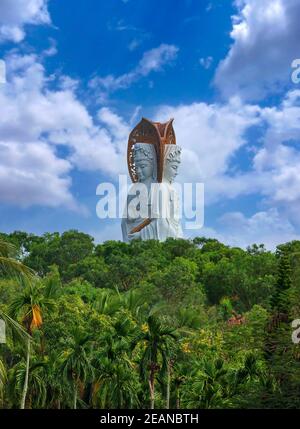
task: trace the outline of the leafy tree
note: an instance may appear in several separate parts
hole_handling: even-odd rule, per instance
[[[275,290],[271,300],[271,304],[272,308],[280,312],[286,313],[287,309],[288,301],[287,292],[290,288],[292,286],[292,282],[291,277],[292,273],[290,259],[289,255],[287,253],[283,253],[280,257],[279,261],[278,270],[277,280]]]
[[[67,272],[70,265],[75,264],[87,257],[92,255],[94,249],[93,238],[87,234],[81,233],[75,230],[71,230],[64,233],[60,236],[59,233],[46,234],[36,243],[32,244],[30,254],[24,259],[25,263],[34,269],[41,275],[45,275],[48,271],[49,267],[56,264],[63,279],[67,279]]]

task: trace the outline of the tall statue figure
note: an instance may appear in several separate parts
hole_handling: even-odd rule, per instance
[[[130,134],[128,144],[128,168],[133,184],[128,194],[125,214],[122,223],[123,240],[127,242],[133,239],[155,239],[163,241],[170,237],[182,237],[182,231],[179,216],[179,198],[172,184],[177,174],[180,162],[181,148],[176,145],[175,135],[172,124],[173,119],[164,124],[153,122],[143,118]]]
[[[157,182],[157,171],[156,152],[154,146],[155,145],[143,143],[135,143],[133,150],[133,156],[136,179],[133,186],[130,189],[127,198],[127,203],[125,212],[125,216],[122,220],[122,228],[123,240],[127,242],[134,238],[138,238],[139,233],[134,234],[132,231],[139,227],[139,225],[145,221],[148,217],[151,205],[151,184]],[[149,210],[145,219],[135,213],[131,213],[130,208],[130,203],[132,203],[135,197],[135,191],[140,187],[135,186],[138,182],[146,186],[147,194],[147,203]]]

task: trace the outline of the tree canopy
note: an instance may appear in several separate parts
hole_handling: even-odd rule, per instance
[[[152,240],[144,242],[137,240],[127,244],[112,240],[99,245],[87,234],[73,230],[62,233],[49,233],[39,236],[18,231],[10,234],[0,234],[0,318],[7,317],[6,343],[0,344],[0,408],[17,408],[22,402],[25,408],[293,408],[300,407],[300,346],[292,342],[292,320],[300,317],[300,242],[296,241],[279,245],[275,252],[268,251],[260,243],[244,249],[227,246],[214,239],[199,237],[192,240],[170,239],[163,243]]]

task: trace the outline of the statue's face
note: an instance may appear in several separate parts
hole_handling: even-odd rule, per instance
[[[164,168],[164,179],[170,183],[172,183],[177,175],[178,174],[179,162],[177,161],[167,161]]]
[[[142,182],[150,178],[152,179],[153,177],[153,163],[151,160],[137,157],[135,160],[135,167],[138,178],[139,181]]]

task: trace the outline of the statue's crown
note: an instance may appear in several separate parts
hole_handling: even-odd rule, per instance
[[[129,173],[133,182],[137,182],[138,180],[134,163],[134,145],[137,143],[145,143],[154,144],[157,161],[157,176],[158,182],[162,181],[164,161],[165,151],[165,145],[176,145],[176,139],[173,127],[173,119],[163,123],[153,121],[143,118],[130,133],[128,143],[127,160]]]
[[[181,151],[181,147],[180,147],[176,145],[168,147],[167,155],[166,155],[165,159],[170,162],[175,161],[180,162]]]

